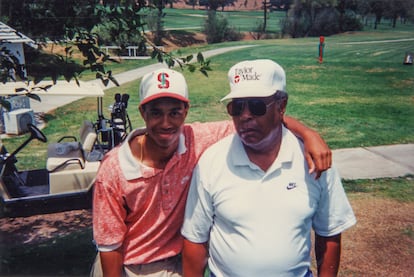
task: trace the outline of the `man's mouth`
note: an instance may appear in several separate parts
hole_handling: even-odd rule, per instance
[[[174,135],[175,135],[176,131],[174,130],[171,130],[167,131],[162,131],[158,132],[158,135],[161,137],[170,137]]]
[[[239,132],[241,134],[245,134],[246,132],[246,134],[255,132],[257,131],[253,128],[246,127],[248,128],[241,128]]]

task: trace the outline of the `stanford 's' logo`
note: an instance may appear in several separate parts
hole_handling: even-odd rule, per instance
[[[169,88],[170,84],[168,80],[169,75],[166,73],[160,73],[157,78],[159,82],[158,87],[158,88],[163,89]]]

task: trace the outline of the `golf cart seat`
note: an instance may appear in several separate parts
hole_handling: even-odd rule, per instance
[[[62,137],[57,143],[52,143],[48,145],[48,155],[46,168],[49,172],[50,182],[50,193],[62,192],[78,190],[85,188],[90,184],[95,176],[100,163],[101,155],[95,155],[98,153],[94,149],[94,145],[97,138],[96,132],[91,121],[84,121],[80,129],[80,141],[77,141],[75,137],[71,136]],[[64,139],[70,139],[73,141],[64,142]]]
[[[84,121],[80,129],[80,141],[77,141],[76,136],[67,136],[63,137],[56,143],[52,143],[48,145],[48,149],[47,168],[49,172],[53,172],[58,170],[71,169],[76,169],[83,168],[90,155],[93,150],[97,135],[93,126],[92,122],[88,121]],[[66,139],[70,139],[73,141],[63,141]]]

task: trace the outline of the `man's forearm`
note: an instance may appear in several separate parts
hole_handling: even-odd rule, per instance
[[[297,137],[301,138],[304,144],[305,149],[305,158],[308,164],[310,173],[316,173],[315,177],[318,179],[321,173],[331,167],[332,161],[332,153],[329,147],[320,135],[315,131],[307,127],[295,119],[288,116],[284,116],[284,123],[287,128],[294,133]]]
[[[119,249],[114,251],[106,252],[100,252],[100,256],[102,268],[103,276],[106,277],[122,277],[123,263],[122,253]]]
[[[318,277],[330,277],[337,276],[339,268],[340,261],[341,247],[341,234],[331,237],[322,237],[316,234],[315,235],[315,251],[317,263],[318,273]]]
[[[314,135],[318,133],[305,125],[296,119],[286,115],[284,115],[283,121],[284,125],[298,137],[302,139],[302,140]]]
[[[183,273],[183,277],[203,277],[205,268],[207,264],[208,251],[207,247],[207,243],[194,243],[184,239],[182,255]]]

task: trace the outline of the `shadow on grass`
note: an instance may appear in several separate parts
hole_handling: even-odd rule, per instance
[[[205,41],[196,38],[196,36],[194,32],[190,32],[181,30],[173,30],[166,32],[165,37],[165,38],[174,44],[183,47],[189,46],[195,44],[205,43]]]
[[[6,243],[1,244],[0,249],[0,261],[1,259],[0,272],[1,276],[37,276],[89,276],[90,269],[96,254],[95,248],[92,242],[92,229],[86,229],[86,230],[74,232],[64,236],[55,238],[38,243],[31,244],[9,245]]]

